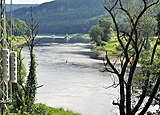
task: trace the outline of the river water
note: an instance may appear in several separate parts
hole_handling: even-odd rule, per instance
[[[38,103],[43,103],[49,106],[57,108],[61,108],[82,114],[83,115],[114,115],[118,113],[117,107],[112,105],[112,101],[114,100],[116,101],[118,97],[118,90],[113,88],[105,89],[105,87],[112,85],[112,78],[111,80],[112,75],[106,72],[102,73],[103,72],[98,71],[103,68],[103,61],[90,58],[90,56],[94,55],[94,52],[91,52],[91,48],[92,46],[86,43],[56,43],[50,42],[52,43],[43,43],[34,47],[34,52],[36,56],[36,60],[38,64],[37,69],[37,78],[38,84],[44,86],[37,90],[36,101]],[[24,59],[23,62],[28,70],[29,58],[29,52],[26,46],[23,50],[22,55]],[[68,60],[68,64],[66,64],[66,60]]]

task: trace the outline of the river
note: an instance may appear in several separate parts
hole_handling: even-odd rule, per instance
[[[117,106],[113,106],[112,103],[113,100],[117,101],[118,97],[118,89],[113,88],[105,89],[105,87],[111,86],[113,82],[111,78],[114,77],[109,73],[105,72],[103,73],[98,70],[103,69],[103,61],[90,58],[95,53],[91,51],[91,45],[86,43],[56,43],[52,42],[50,43],[42,43],[34,47],[34,52],[36,56],[36,60],[38,64],[37,69],[37,78],[38,84],[44,86],[37,90],[36,101],[38,103],[42,103],[52,107],[58,108],[62,108],[66,110],[71,110],[71,111],[79,113],[83,115],[117,115],[118,111]],[[29,58],[29,52],[27,47],[24,47],[22,53],[24,59],[23,62],[28,70]],[[69,62],[66,64],[66,60]]]

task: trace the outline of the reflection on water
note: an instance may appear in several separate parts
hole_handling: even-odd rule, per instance
[[[111,89],[107,89],[103,88],[112,85],[111,73],[102,73],[98,70],[103,68],[103,61],[92,59],[91,60],[90,56],[95,54],[89,49],[93,46],[83,43],[48,43],[46,44],[36,46],[34,51],[37,58],[37,63],[39,64],[37,68],[37,77],[39,85],[43,84],[44,86],[42,88],[38,89],[38,93],[36,97],[37,101],[53,107],[61,107],[67,110],[72,110],[72,111],[80,113],[84,115],[111,115],[119,110],[112,104],[113,99],[117,99],[118,97],[117,89],[109,88]],[[25,57],[24,62],[27,67],[28,65],[29,61],[27,48],[23,48],[23,57]],[[66,64],[66,60],[68,60],[68,64]]]

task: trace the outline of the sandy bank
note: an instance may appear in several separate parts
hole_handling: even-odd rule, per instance
[[[95,52],[96,55],[95,58],[100,59],[104,59],[106,55],[106,52],[104,51],[96,50],[92,49],[91,51]],[[120,64],[121,63],[120,58],[121,57],[115,56],[108,56],[111,62],[111,63],[115,63],[116,61],[116,64]]]

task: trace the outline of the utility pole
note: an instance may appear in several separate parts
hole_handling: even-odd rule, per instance
[[[4,108],[6,108],[7,112],[6,114],[8,115],[9,113],[9,111],[8,104],[12,102],[12,83],[17,83],[17,52],[11,51],[11,53],[7,46],[6,34],[6,19],[5,4],[5,0],[1,0],[1,9],[0,7],[1,13],[1,17],[0,21],[1,27],[0,26],[1,32],[0,45],[1,49],[1,53],[0,70],[0,107],[1,115],[5,114],[4,113]],[[11,32],[12,30],[12,24],[11,26]],[[12,4],[12,0],[11,0],[11,4]],[[12,23],[12,19],[11,17],[11,21]],[[11,48],[10,48],[11,50],[13,49]],[[11,35],[12,37],[12,32]],[[10,82],[10,86],[9,84]]]
[[[7,52],[7,49],[6,52],[3,52],[4,49],[6,49],[6,25],[5,12],[5,0],[1,0],[1,17],[0,21],[1,25],[1,41],[0,39],[1,45],[1,75],[0,88],[1,92],[0,93],[0,97],[1,95],[0,99],[1,115],[3,115],[4,111],[3,112],[4,108],[5,105],[6,108],[8,113],[8,106],[7,108],[8,100],[8,81],[3,78],[7,77],[5,78],[9,77],[8,75],[9,71],[5,73],[3,72],[5,68],[6,70],[10,67],[9,66],[8,63],[9,63],[7,59],[9,56],[8,57],[9,53],[8,55],[9,52]],[[5,54],[6,60],[3,59],[3,57]],[[7,66],[5,67],[3,65],[3,64]]]

